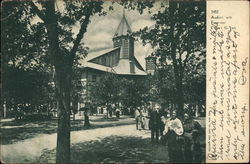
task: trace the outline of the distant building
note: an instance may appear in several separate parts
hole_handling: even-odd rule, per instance
[[[153,75],[155,73],[156,67],[156,57],[150,56],[149,56],[145,58],[146,62],[146,73],[149,74]]]
[[[142,77],[146,77],[148,73],[153,74],[155,67],[155,59],[152,57],[146,57],[146,69],[145,71],[136,58],[134,52],[134,39],[131,35],[132,31],[124,14],[115,33],[112,40],[113,42],[113,48],[111,48],[95,52],[89,53],[85,59],[84,58],[85,62],[82,66],[82,70],[81,85],[85,87],[79,92],[79,98],[80,102],[78,106],[81,108],[84,102],[88,101],[89,89],[90,85],[88,84],[95,82],[99,80],[101,75],[108,72],[117,74],[119,76],[131,78]]]

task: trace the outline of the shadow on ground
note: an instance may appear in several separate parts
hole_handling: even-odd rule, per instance
[[[49,134],[56,133],[57,131],[57,121],[58,120],[54,119],[53,120],[45,121],[14,121],[4,122],[0,123],[1,131],[0,130],[1,138],[1,145],[11,144],[19,141],[35,137],[40,134]],[[81,120],[77,120],[71,121],[71,131],[77,131],[87,129],[103,128],[107,127],[118,126],[134,124],[134,120],[124,118],[118,119],[112,118],[110,119],[102,118],[101,117],[95,120],[91,120],[91,124],[92,126],[87,128],[83,126],[85,121]]]
[[[71,163],[80,163],[84,162],[85,163],[106,162],[110,163],[117,162],[151,162],[164,163],[168,162],[167,146],[159,145],[154,145],[150,144],[150,138],[144,139],[140,137],[130,136],[110,136],[100,140],[94,140],[92,141],[79,143],[72,145],[71,152]],[[42,156],[38,160],[38,162],[55,162],[55,150],[44,150]]]

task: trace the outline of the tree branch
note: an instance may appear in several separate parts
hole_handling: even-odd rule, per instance
[[[89,22],[89,19],[91,15],[92,11],[92,6],[91,4],[89,11],[90,9],[90,11],[86,13],[84,20],[81,25],[81,27],[74,42],[73,42],[74,44],[70,52],[71,58],[72,59],[74,59],[76,54],[76,52],[82,39],[84,35],[87,30],[87,26]]]
[[[187,47],[186,45],[187,53],[187,54],[183,62],[183,68],[182,72],[184,72],[187,62],[189,57],[192,52],[189,50],[191,49],[190,46],[190,42],[191,42],[189,38],[189,26],[187,29],[187,34],[186,38],[188,38],[186,42],[187,42]]]
[[[30,1],[31,9],[37,14],[39,18],[45,22],[46,22],[46,17],[41,11],[41,9],[40,11],[36,5],[35,5],[33,1]]]

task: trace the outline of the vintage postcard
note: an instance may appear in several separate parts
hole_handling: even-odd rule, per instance
[[[240,163],[249,162],[249,1],[218,1],[192,0],[188,1],[166,0],[59,0],[4,0],[1,4],[1,104],[1,149],[0,154],[2,163]]]

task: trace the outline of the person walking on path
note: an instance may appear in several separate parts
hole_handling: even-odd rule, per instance
[[[159,112],[160,108],[160,105],[159,104],[155,104],[155,105],[152,112],[150,116],[150,121],[151,137],[151,143],[158,143],[159,141],[159,136],[160,130],[161,120]]]

